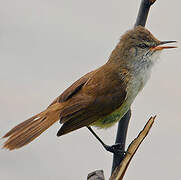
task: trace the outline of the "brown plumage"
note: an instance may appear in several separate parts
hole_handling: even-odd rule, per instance
[[[17,149],[29,143],[37,137],[47,129],[54,123],[59,120],[59,116],[62,108],[62,106],[60,103],[56,103],[44,111],[30,118],[16,126],[3,136],[3,138],[7,138],[8,136],[8,139],[4,144],[3,148],[6,148],[10,150]]]
[[[149,68],[152,62],[150,57],[156,51],[161,49],[157,47],[160,44],[170,43],[174,41],[159,42],[149,31],[142,27],[138,26],[124,34],[115,49],[112,53],[107,63],[97,69],[86,74],[74,83],[49,105],[47,109],[40,113],[21,123],[4,135],[4,138],[8,138],[3,147],[11,150],[19,148],[29,143],[37,137],[54,123],[60,119],[60,123],[63,124],[57,134],[59,136],[66,134],[79,128],[92,125],[105,128],[105,127],[109,127],[119,120],[127,111],[136,96],[146,82],[147,78],[147,71],[145,69]],[[148,61],[145,67],[145,64],[146,56],[148,56]],[[140,71],[143,66],[144,72]],[[161,47],[165,49],[169,47]]]
[[[109,66],[106,64],[96,70],[89,73],[85,75],[73,84],[67,89],[57,98],[50,104],[46,110],[32,117],[16,126],[2,137],[4,138],[8,138],[3,147],[10,150],[17,149],[29,143],[37,137],[54,123],[60,119],[60,123],[63,123],[63,125],[57,134],[59,136],[66,134],[72,131],[82,127],[90,125],[98,119],[108,114],[117,108],[121,105],[124,99],[126,94],[123,90],[125,80],[121,80],[116,72],[117,65]],[[110,89],[106,84],[118,87]],[[102,85],[103,80],[107,83]],[[110,73],[115,70],[115,73]],[[122,84],[122,86],[119,85]]]

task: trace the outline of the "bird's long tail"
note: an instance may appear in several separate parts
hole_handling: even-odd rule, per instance
[[[3,148],[5,148],[11,150],[17,149],[29,143],[39,136],[42,133],[57,121],[59,120],[60,115],[62,108],[62,104],[58,103],[55,103],[47,108],[47,109],[36,115],[19,124],[12,129],[3,136],[3,138],[8,138],[5,142],[3,146]]]

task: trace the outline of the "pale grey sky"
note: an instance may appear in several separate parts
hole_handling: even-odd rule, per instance
[[[14,0],[1,0],[0,13],[0,81],[1,85],[0,102],[0,136],[4,135],[10,128],[42,110],[57,96],[74,81],[87,72],[105,63],[122,34],[134,25],[139,6],[141,0],[117,0],[113,1],[97,0],[88,1],[82,0]],[[149,135],[139,149],[126,173],[125,180],[136,179],[163,179],[167,180],[174,179],[180,179],[181,149],[181,123],[180,119],[181,111],[180,103],[181,99],[181,72],[180,49],[175,50],[167,50],[161,55],[161,59],[154,69],[150,80],[132,106],[133,111],[128,134],[128,143],[137,135],[151,115],[157,114],[157,118]],[[49,180],[72,179],[81,180],[86,179],[87,174],[97,169],[103,169],[107,178],[110,174],[112,163],[112,155],[105,151],[90,133],[84,128],[57,139],[56,134],[60,126],[58,122],[31,144],[19,150],[11,152],[0,150],[0,179],[7,180],[13,179],[24,180]],[[147,27],[159,40],[177,40],[181,42],[180,1],[157,0],[149,15]],[[117,126],[107,130],[95,130],[107,144],[113,144]]]

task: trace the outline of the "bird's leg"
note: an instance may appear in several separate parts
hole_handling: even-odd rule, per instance
[[[96,138],[103,146],[106,150],[113,153],[114,154],[120,155],[125,154],[125,151],[122,150],[122,146],[124,145],[117,143],[119,144],[115,144],[111,146],[105,144],[93,130],[91,127],[87,126],[87,127],[89,130]]]

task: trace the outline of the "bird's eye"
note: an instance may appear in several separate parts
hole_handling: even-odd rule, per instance
[[[142,44],[138,44],[137,46],[143,49],[145,48],[149,48],[147,47],[149,46],[143,43]]]

